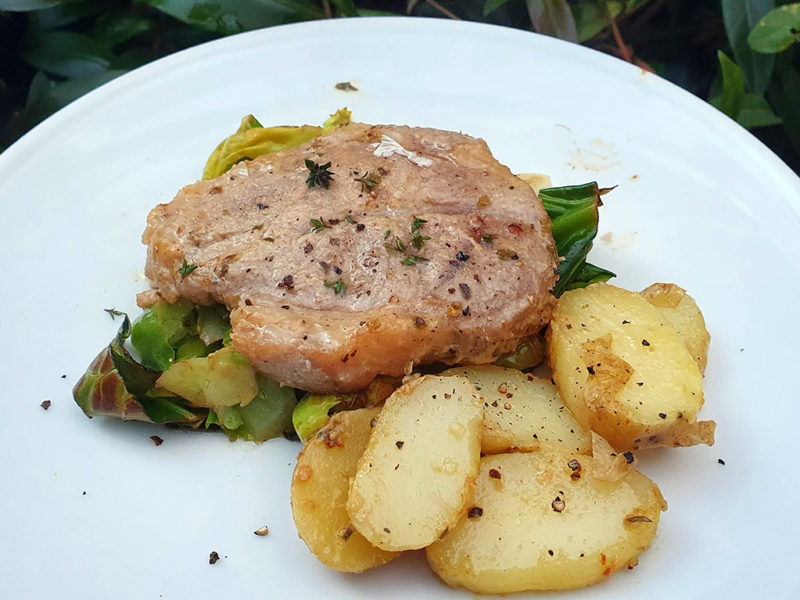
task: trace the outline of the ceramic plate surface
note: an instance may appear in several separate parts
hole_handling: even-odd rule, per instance
[[[141,236],[148,211],[197,178],[208,154],[250,112],[266,124],[319,124],[338,107],[349,106],[357,120],[453,129],[486,139],[498,159],[516,172],[547,172],[556,186],[594,180],[617,189],[607,196],[591,261],[618,272],[617,285],[638,290],[655,281],[677,282],[691,292],[704,312],[712,337],[703,416],[718,421],[716,446],[642,453],[641,469],[658,483],[669,504],[655,542],[633,571],[619,573],[601,585],[555,598],[800,598],[800,471],[797,467],[797,308],[800,274],[800,180],[760,142],[702,101],[657,77],[599,53],[529,33],[483,25],[419,19],[355,20],[301,24],[242,34],[173,55],[113,81],[51,117],[0,156],[0,214],[4,227],[2,316],[3,370],[0,506],[0,597],[7,598],[470,598],[471,594],[441,586],[416,552],[363,576],[344,576],[321,567],[297,537],[290,515],[288,486],[299,444],[279,439],[260,445],[228,442],[227,437],[84,416],[71,399],[71,387],[117,329],[102,309],[111,307],[137,314],[134,294],[146,287]],[[335,83],[350,80],[358,92],[338,91]],[[251,532],[267,524],[271,535],[259,538]],[[223,559],[209,566],[209,552],[217,551]],[[166,441],[158,448],[148,438],[156,433]]]

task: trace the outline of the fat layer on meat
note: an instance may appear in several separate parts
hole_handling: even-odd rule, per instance
[[[234,348],[261,371],[284,384],[319,393],[350,392],[364,388],[378,374],[398,376],[420,363],[481,364],[515,348],[522,339],[540,330],[549,321],[555,302],[551,292],[557,278],[557,255],[548,217],[534,191],[493,157],[484,141],[464,135],[434,129],[352,124],[299,147],[237,164],[223,176],[184,187],[173,201],[151,210],[143,240],[148,247],[146,274],[155,293],[143,294],[139,303],[146,304],[159,296],[171,303],[182,297],[198,304],[224,303],[230,310]],[[328,189],[307,186],[306,158],[320,164],[330,162],[333,176]],[[382,155],[377,144],[389,138],[413,155]],[[183,261],[198,268],[185,275],[178,273]],[[372,188],[357,180],[378,181]]]

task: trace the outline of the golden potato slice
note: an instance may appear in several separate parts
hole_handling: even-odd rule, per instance
[[[613,481],[621,479],[634,469],[637,461],[633,453],[629,451],[625,452],[618,452],[601,436],[594,432],[591,433],[592,442],[593,476],[598,479]]]
[[[355,528],[376,547],[394,551],[421,548],[436,540],[442,532],[456,523],[472,493],[479,465],[483,412],[479,395],[469,381],[461,377],[424,376],[410,381],[402,386],[387,399],[351,485],[347,508]]]
[[[463,520],[442,539],[427,547],[426,554],[431,568],[447,585],[464,587],[477,593],[506,593],[530,590],[563,590],[583,587],[602,580],[615,571],[634,563],[636,557],[650,545],[656,533],[663,501],[657,486],[642,474],[633,471],[618,481],[604,481],[593,477],[593,458],[586,456],[544,451],[486,456],[482,460],[475,494]]]
[[[291,504],[293,516],[300,538],[306,543],[311,551],[325,566],[344,572],[359,572],[386,563],[399,554],[375,548],[361,534],[354,530],[345,506],[349,492],[350,478],[355,474],[358,461],[367,445],[373,424],[380,413],[379,407],[337,413],[304,446],[298,458],[291,485]]]
[[[484,420],[481,450],[482,454],[495,454],[513,451],[533,451],[545,446],[555,446],[565,452],[588,453],[591,448],[591,441],[587,433],[577,422],[561,400],[554,385],[548,380],[541,379],[514,369],[509,369],[493,366],[459,367],[445,371],[442,375],[462,375],[471,381],[483,399]]]
[[[665,321],[660,312],[639,294],[605,284],[595,284],[586,288],[573,290],[562,295],[548,331],[548,357],[561,398],[580,424],[601,434],[619,452],[647,447],[689,445],[696,443],[713,444],[713,423],[697,424],[696,415],[703,403],[702,376],[696,363],[674,329]]]
[[[710,342],[710,335],[706,328],[705,321],[701,312],[694,299],[682,288],[673,284],[656,283],[643,290],[639,293],[651,304],[657,308],[675,330],[697,363],[701,373],[705,372],[708,350]]]

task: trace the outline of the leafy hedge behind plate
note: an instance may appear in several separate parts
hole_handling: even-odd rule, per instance
[[[796,171],[800,171],[800,2],[773,0],[283,0],[0,0],[0,143],[0,151],[53,112],[97,86],[154,59],[212,39],[267,26],[314,19],[393,14],[473,20],[538,31],[598,49],[655,72],[708,101],[760,137]]]

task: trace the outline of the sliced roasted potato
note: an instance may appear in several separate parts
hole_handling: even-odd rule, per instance
[[[646,447],[690,445],[694,443],[713,443],[713,422],[696,423],[696,415],[703,403],[702,376],[696,363],[672,326],[666,323],[660,312],[640,295],[606,284],[595,284],[586,288],[569,291],[562,295],[548,331],[548,357],[561,398],[581,425],[599,433],[619,451],[633,450]]]
[[[472,493],[479,466],[483,413],[480,398],[473,385],[463,377],[424,376],[410,381],[402,386],[387,399],[351,485],[347,508],[355,528],[374,545],[385,550],[395,551],[425,547],[456,523]]]
[[[443,538],[425,549],[432,570],[450,586],[460,586],[479,593],[507,593],[528,590],[564,590],[587,586],[630,564],[653,541],[664,505],[658,487],[642,474],[633,471],[618,481],[604,481],[593,477],[593,458],[586,456],[544,451],[487,456],[483,458],[475,494],[462,521]]]
[[[598,479],[612,481],[616,481],[624,477],[635,468],[636,459],[633,453],[629,451],[625,452],[618,452],[603,438],[595,432],[592,433],[593,476]]]
[[[705,372],[708,350],[710,342],[710,335],[706,328],[705,321],[701,312],[694,299],[682,288],[673,284],[656,283],[643,290],[639,293],[646,298],[648,302],[657,308],[675,330],[697,363],[701,373]]]
[[[345,506],[349,492],[350,478],[355,474],[358,461],[367,445],[373,426],[380,412],[379,407],[336,413],[304,446],[298,458],[291,485],[291,504],[294,520],[300,537],[323,564],[333,569],[346,572],[360,572],[385,563],[396,557],[396,553],[375,548],[353,527]]]
[[[495,454],[512,451],[531,451],[548,446],[555,446],[566,452],[587,453],[591,450],[591,441],[587,433],[577,422],[561,400],[555,387],[550,381],[538,378],[520,371],[493,366],[459,367],[445,371],[442,375],[462,375],[471,381],[483,399],[484,419],[481,453],[486,454]]]

